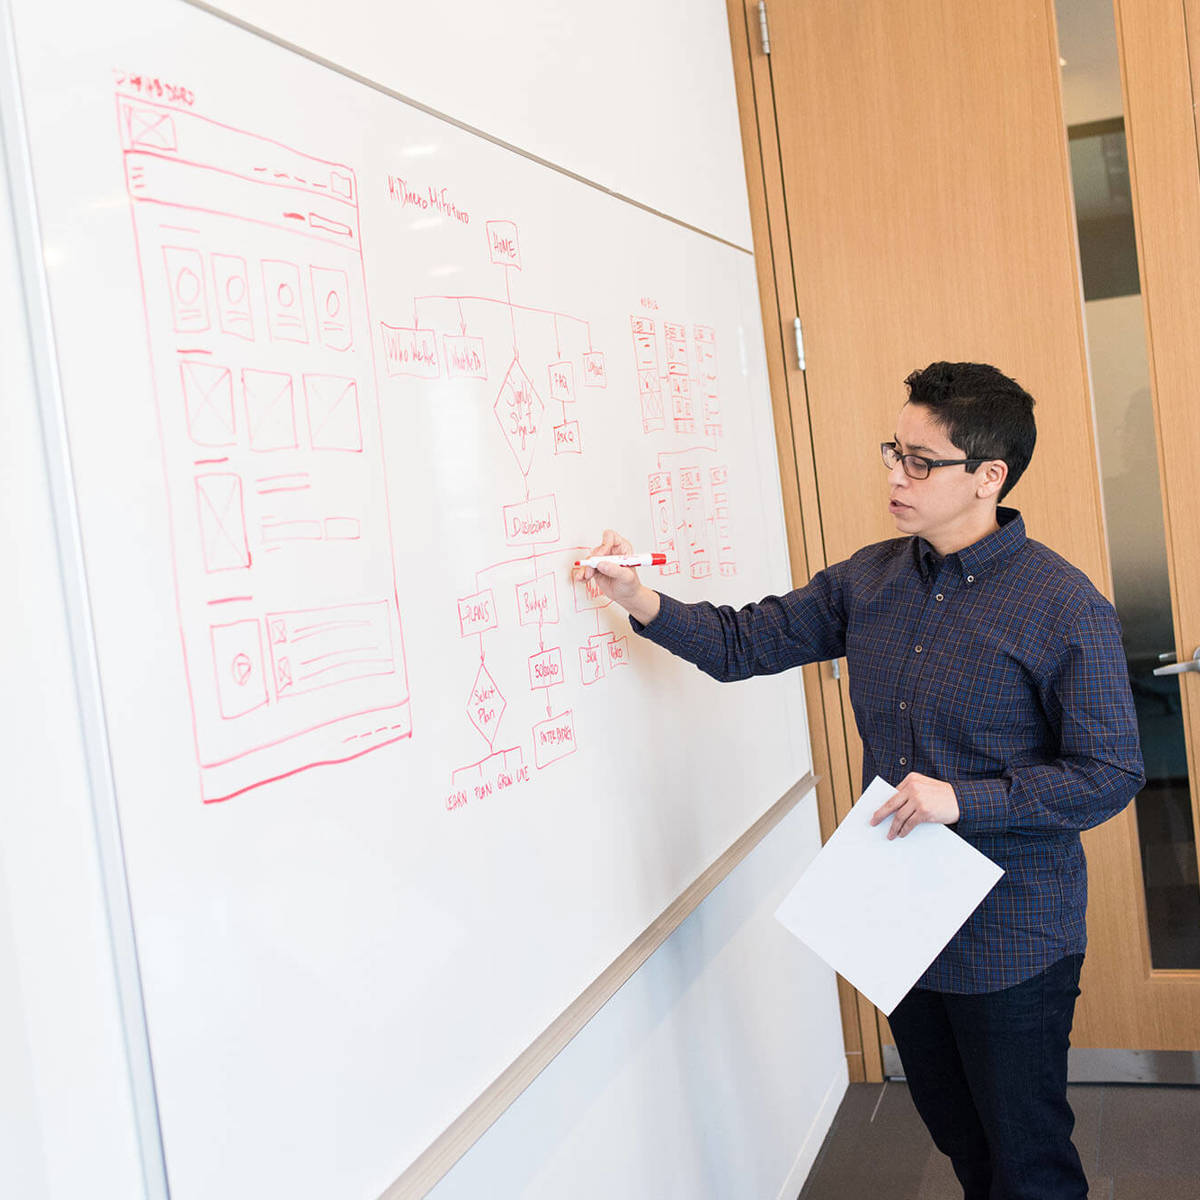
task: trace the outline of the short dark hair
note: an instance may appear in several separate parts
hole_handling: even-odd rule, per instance
[[[969,458],[1004,461],[1008,467],[1007,478],[998,498],[1002,500],[1020,479],[1032,456],[1036,440],[1036,427],[1032,411],[1035,399],[1017,383],[989,364],[936,362],[909,375],[905,381],[909,394],[909,402],[927,408],[935,421],[946,433],[950,441]]]

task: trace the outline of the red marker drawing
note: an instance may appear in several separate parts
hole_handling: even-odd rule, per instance
[[[639,554],[594,556],[574,562],[575,567],[590,567],[594,568],[601,563],[609,563],[625,567],[662,566],[666,564],[667,558],[665,553],[656,552]]]

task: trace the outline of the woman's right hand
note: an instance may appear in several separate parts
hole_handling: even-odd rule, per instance
[[[643,624],[648,624],[659,613],[660,599],[658,593],[642,584],[636,569],[612,563],[602,563],[595,567],[573,567],[573,576],[577,581],[592,582],[605,596],[619,604]],[[614,530],[605,529],[600,544],[590,550],[586,557],[610,555],[629,555],[634,553],[632,543]]]

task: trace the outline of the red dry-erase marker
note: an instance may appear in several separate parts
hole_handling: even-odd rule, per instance
[[[667,558],[665,553],[656,552],[639,554],[594,556],[574,562],[575,567],[590,567],[594,568],[601,563],[611,563],[626,567],[661,566],[666,565]]]

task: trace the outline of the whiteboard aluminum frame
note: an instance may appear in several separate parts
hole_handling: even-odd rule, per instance
[[[169,1200],[169,1190],[124,853],[88,585],[47,281],[43,265],[40,227],[10,0],[0,0],[0,148],[12,214],[21,289],[25,301],[26,325],[50,496],[76,697],[113,966],[136,1125],[138,1149],[146,1200]]]

